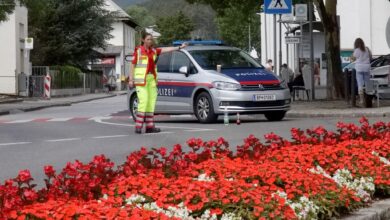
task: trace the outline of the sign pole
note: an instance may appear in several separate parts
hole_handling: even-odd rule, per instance
[[[282,15],[280,13],[279,15],[279,67],[278,65],[279,73],[280,76],[280,69],[282,68],[280,68],[282,64],[282,26],[281,22],[282,18],[281,20]]]
[[[277,45],[276,38],[277,40],[277,35],[276,30],[277,32],[276,23],[276,14],[274,14],[273,17],[273,36],[274,34],[273,41],[274,45],[273,45],[274,47],[273,52],[274,56],[273,60],[274,64],[274,73],[278,74],[276,73],[277,65]]]
[[[267,62],[268,58],[268,44],[267,37],[268,33],[267,28],[267,15],[268,14],[264,13],[264,29],[265,45],[265,62]]]
[[[309,18],[310,44],[310,59],[311,77],[311,90],[312,100],[316,99],[315,98],[315,87],[314,82],[315,84],[314,75],[314,53],[313,34],[313,1],[311,0],[309,2]]]

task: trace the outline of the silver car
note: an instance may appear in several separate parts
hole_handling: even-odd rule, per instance
[[[219,115],[224,114],[226,110],[229,114],[264,114],[267,119],[271,121],[278,121],[283,119],[286,113],[290,108],[290,93],[285,82],[283,82],[275,75],[267,70],[260,64],[245,52],[237,48],[225,46],[189,46],[179,51],[160,55],[157,63],[158,71],[158,96],[155,113],[158,114],[195,114],[200,123],[211,123],[216,121]],[[135,118],[138,100],[135,89],[128,90],[128,106],[132,116]]]

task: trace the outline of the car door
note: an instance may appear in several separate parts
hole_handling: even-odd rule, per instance
[[[192,113],[192,95],[195,88],[196,88],[195,75],[197,71],[195,67],[185,53],[181,51],[177,51],[172,53],[171,67],[171,71],[168,75],[169,80],[159,85],[159,91],[160,91],[159,95],[164,96],[165,100],[167,100],[167,106],[169,113]],[[188,71],[188,74],[180,73],[180,67],[187,67]]]
[[[164,92],[163,92],[166,87],[165,86],[167,82],[170,82],[170,74],[172,69],[171,64],[172,57],[172,53],[166,53],[159,55],[157,63],[158,79],[158,96],[156,104],[156,108],[155,112],[158,113],[162,113],[166,112],[169,107],[167,101],[168,103],[167,97]]]

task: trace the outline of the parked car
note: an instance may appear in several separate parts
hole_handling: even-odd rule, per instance
[[[286,112],[290,109],[290,93],[286,83],[282,82],[277,76],[267,70],[260,64],[244,51],[233,47],[218,45],[195,45],[191,45],[180,51],[160,55],[157,63],[158,71],[158,99],[156,105],[156,114],[195,114],[199,122],[204,123],[208,123],[215,122],[219,116],[226,111],[230,114],[235,114],[238,112],[244,114],[264,114],[267,119],[271,121],[283,120]],[[135,89],[128,90],[128,106],[132,116],[135,118],[138,101]],[[219,64],[221,71],[217,71]]]
[[[390,63],[390,54],[386,55],[384,55],[374,59],[371,62],[371,71],[370,73],[372,78],[383,78],[387,77],[389,73]],[[348,71],[352,71],[354,68],[355,70],[355,62],[352,62],[343,68],[343,72]]]

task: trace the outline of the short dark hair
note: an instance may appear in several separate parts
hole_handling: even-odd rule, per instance
[[[267,62],[272,62],[272,59],[268,59]]]

